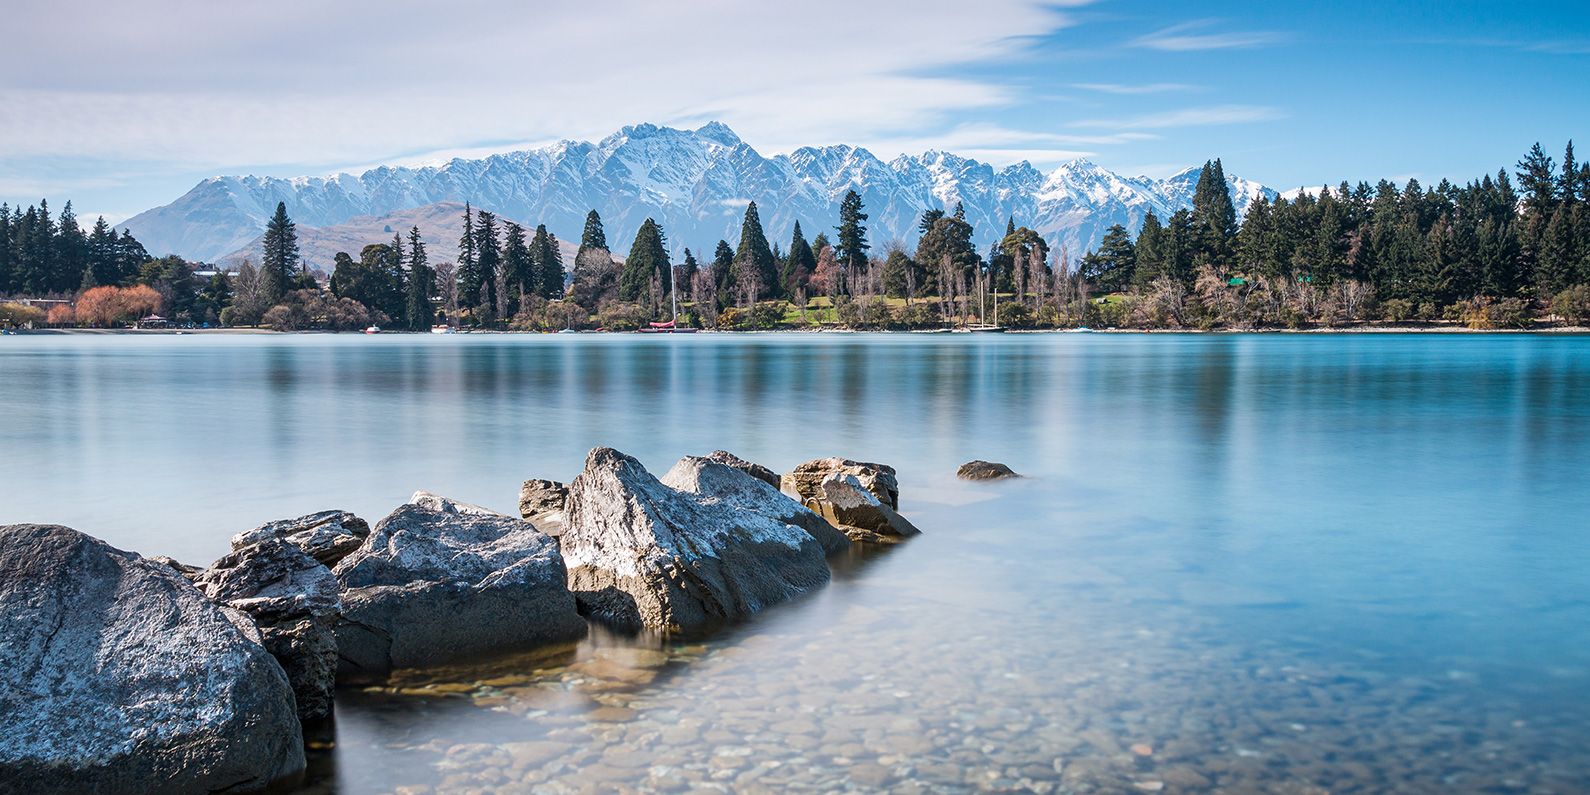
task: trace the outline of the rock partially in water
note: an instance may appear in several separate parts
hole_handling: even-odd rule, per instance
[[[850,548],[850,539],[831,523],[761,479],[751,476],[745,471],[710,458],[685,457],[660,479],[663,484],[674,489],[721,501],[731,506],[761,514],[781,522],[802,528],[818,542],[826,554]]]
[[[883,503],[853,475],[836,473],[828,476],[822,481],[823,498],[816,504],[822,516],[840,528],[854,541],[877,543],[896,543],[912,536],[920,534],[920,530],[889,506]]]
[[[583,472],[570,484],[567,528],[560,541],[569,572],[569,583],[585,612],[603,622],[625,628],[678,629],[700,625],[711,620],[741,617],[826,584],[830,575],[820,544],[802,529],[726,503],[673,489],[656,480],[637,460],[607,447],[591,450]]]
[[[0,792],[41,793],[251,792],[273,784],[291,785],[301,778],[305,764],[301,731],[287,677],[274,659],[204,595],[169,566],[154,563],[66,527],[46,525],[0,526],[0,698]]]
[[[706,457],[712,460],[741,471],[748,475],[766,483],[776,490],[780,488],[780,476],[767,467],[745,460],[729,452],[722,450],[715,450]]]
[[[350,512],[338,510],[327,510],[296,518],[271,522],[231,538],[231,549],[238,550],[257,544],[268,538],[279,538],[297,547],[323,565],[330,567],[358,548],[371,531],[367,522]]]
[[[531,522],[544,532],[555,537],[562,534],[565,524],[565,511],[568,492],[568,485],[554,481],[541,479],[524,480],[519,499],[519,509],[521,517]]]
[[[254,620],[265,648],[279,661],[291,684],[301,720],[309,721],[329,715],[334,698],[337,649],[334,628],[340,606],[338,582],[327,568],[290,543],[279,538],[270,537],[224,556],[194,579],[195,584],[212,600],[242,612]]]
[[[567,574],[555,541],[528,522],[421,492],[414,499],[425,504],[405,504],[379,522],[366,543],[332,570],[342,588],[343,611],[337,627],[340,678],[358,679],[381,674],[396,668],[424,667],[474,655],[576,641],[585,635],[586,626],[567,587]]]
[[[970,480],[990,480],[1022,477],[1004,464],[977,460],[961,465],[957,472],[957,477]]]
[[[822,484],[829,475],[842,474],[854,476],[862,487],[876,496],[879,501],[897,511],[899,507],[898,497],[899,491],[895,470],[887,465],[854,461],[836,457],[809,461],[799,465],[791,472],[783,476],[780,485],[781,490],[813,510],[818,510],[812,502],[824,500]]]

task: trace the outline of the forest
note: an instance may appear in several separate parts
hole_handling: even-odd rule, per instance
[[[466,205],[456,255],[433,263],[417,228],[352,255],[340,252],[319,279],[299,257],[295,227],[281,204],[267,226],[258,262],[198,280],[195,265],[176,257],[151,258],[131,235],[99,222],[83,233],[69,205],[53,218],[46,201],[22,211],[0,206],[0,296],[59,299],[47,312],[13,303],[0,306],[0,323],[107,326],[131,323],[142,313],[166,312],[178,324],[351,329],[372,325],[423,332],[435,325],[512,330],[629,329],[672,318],[708,330],[839,326],[896,330],[990,323],[1012,328],[1259,329],[1444,323],[1484,329],[1586,324],[1590,317],[1590,165],[1577,160],[1569,142],[1559,164],[1537,144],[1514,166],[1457,186],[1360,182],[1256,199],[1239,219],[1218,158],[1204,165],[1191,207],[1162,218],[1150,212],[1136,231],[1113,225],[1093,252],[1052,251],[1042,235],[1009,219],[1001,239],[980,253],[962,208],[923,210],[914,243],[870,244],[862,198],[852,189],[841,202],[836,226],[808,237],[798,221],[787,243],[768,241],[754,201],[746,207],[736,246],[719,239],[710,255],[685,248],[675,259],[662,225],[646,219],[622,259],[613,256],[599,213],[589,212],[571,269],[565,267],[556,236]]]

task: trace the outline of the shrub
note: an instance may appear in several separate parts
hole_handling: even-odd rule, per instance
[[[1412,315],[1413,307],[1411,303],[1403,299],[1391,299],[1384,302],[1381,306],[1381,315],[1386,321],[1397,323],[1405,321]]]
[[[628,331],[640,328],[647,322],[648,314],[638,304],[623,302],[610,301],[603,304],[597,312],[597,322],[603,328],[610,331]]]
[[[14,302],[0,303],[0,327],[6,328],[27,327],[45,322],[48,314],[41,308]]]
[[[899,322],[907,328],[917,329],[939,327],[942,323],[939,306],[936,302],[919,302],[903,308],[899,315]]]
[[[1558,293],[1553,298],[1551,304],[1552,312],[1562,318],[1568,325],[1583,326],[1590,324],[1590,286],[1581,284],[1573,286]]]
[[[1506,298],[1493,304],[1489,311],[1491,321],[1498,328],[1515,328],[1526,329],[1532,326],[1532,311],[1528,302],[1518,298]]]
[[[1006,327],[1023,329],[1033,327],[1035,316],[1033,311],[1023,303],[1012,303],[1000,306],[998,313],[998,323]]]

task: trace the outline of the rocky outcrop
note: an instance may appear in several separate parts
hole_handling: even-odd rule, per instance
[[[861,486],[876,496],[879,501],[893,509],[898,510],[898,486],[895,470],[887,465],[854,461],[836,457],[811,461],[799,465],[791,472],[783,476],[780,483],[781,490],[813,510],[817,510],[812,502],[824,499],[822,483],[829,475],[844,474],[854,476]]]
[[[715,450],[707,456],[707,458],[743,472],[770,485],[776,490],[780,488],[780,476],[767,467],[742,459],[735,455],[723,450]]]
[[[334,698],[337,649],[334,628],[340,607],[338,582],[327,568],[289,542],[269,536],[258,543],[230,553],[196,576],[195,585],[214,601],[247,614],[257,626],[263,646],[279,661],[291,685],[301,720],[321,719],[330,713]]]
[[[850,539],[834,525],[761,479],[752,476],[742,469],[723,464],[713,457],[686,457],[680,461],[661,478],[661,482],[670,488],[720,501],[730,506],[758,513],[783,523],[800,527],[819,543],[826,554],[848,549],[851,544]]]
[[[602,622],[622,627],[673,630],[744,616],[825,584],[830,574],[820,545],[802,529],[716,499],[678,491],[659,482],[637,460],[607,447],[590,451],[583,471],[570,485],[566,531],[559,540],[569,572],[569,584],[584,611]]]
[[[231,548],[235,551],[257,544],[268,538],[278,538],[286,541],[329,568],[359,547],[371,531],[366,521],[349,512],[337,510],[328,510],[296,518],[272,522],[232,537]]]
[[[840,528],[851,540],[875,543],[896,543],[921,532],[893,509],[879,500],[875,493],[865,488],[857,477],[849,474],[833,473],[822,481],[823,498],[814,503],[822,516]]]
[[[535,524],[537,528],[554,537],[561,535],[565,524],[565,509],[568,492],[568,485],[554,481],[539,479],[524,480],[519,499],[519,509],[521,517]]]
[[[191,582],[203,570],[197,567],[184,564],[168,556],[150,556],[145,560],[170,568]]]
[[[957,472],[957,477],[969,480],[991,480],[1022,477],[1002,463],[996,463],[979,460],[975,460],[960,466]]]
[[[528,522],[420,492],[415,498],[420,504],[403,505],[378,523],[363,546],[332,570],[342,589],[343,610],[336,631],[340,661],[339,676],[354,679],[376,676],[396,668],[422,667],[468,656],[574,641],[584,636],[586,626],[567,587],[565,567],[555,541]]]
[[[274,659],[178,572],[65,527],[45,525],[0,526],[0,726],[0,791],[23,793],[187,793],[260,791],[273,782],[289,786],[301,778],[304,765],[301,731],[287,677]]]

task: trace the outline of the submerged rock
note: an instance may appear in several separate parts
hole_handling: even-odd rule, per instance
[[[887,465],[854,461],[836,457],[807,462],[799,465],[791,472],[782,477],[780,489],[813,510],[818,510],[811,502],[824,500],[822,484],[827,477],[834,474],[844,474],[854,476],[861,486],[876,496],[879,501],[893,509],[898,510],[898,486],[895,470]]]
[[[987,480],[1022,477],[1005,465],[1006,464],[975,460],[960,466],[957,472],[957,477],[970,480]]]
[[[533,523],[544,532],[555,537],[562,534],[565,523],[565,509],[568,493],[568,485],[554,481],[539,479],[524,480],[519,499],[519,511],[522,518]]]
[[[802,529],[722,501],[675,490],[659,482],[637,460],[607,447],[591,450],[583,472],[570,484],[566,533],[559,539],[569,571],[569,584],[584,611],[601,621],[623,627],[671,630],[699,625],[711,620],[740,617],[823,585],[831,576],[820,544]]]
[[[835,473],[825,478],[821,484],[824,496],[816,505],[823,517],[839,527],[853,540],[877,543],[895,543],[921,533],[918,529],[889,506],[881,502],[874,493],[865,488],[855,475]]]
[[[338,583],[329,570],[294,545],[275,537],[226,555],[194,578],[195,585],[214,601],[247,614],[257,625],[263,646],[280,662],[292,687],[300,718],[307,721],[324,717],[330,713],[334,697],[337,650],[334,628],[340,605]]]
[[[742,459],[735,455],[723,450],[715,450],[706,457],[719,463],[741,471],[772,486],[775,490],[780,488],[780,476],[767,467]]]
[[[338,510],[327,510],[296,518],[271,522],[244,533],[239,534],[230,539],[233,551],[257,544],[268,538],[279,538],[297,547],[323,565],[332,566],[359,547],[370,532],[368,523],[350,512]]]
[[[0,791],[38,793],[250,792],[277,783],[289,786],[301,778],[305,763],[300,725],[287,678],[276,661],[213,603],[169,566],[154,563],[66,527],[46,525],[0,526],[0,639]]]
[[[366,543],[332,570],[342,588],[343,611],[336,630],[341,676],[356,678],[381,674],[394,668],[423,667],[473,655],[575,641],[584,636],[587,628],[568,589],[565,567],[555,541],[528,522],[421,492],[414,498],[422,504],[404,504],[377,524]]]
[[[744,470],[726,465],[710,457],[685,457],[660,479],[662,484],[674,489],[718,500],[731,506],[761,514],[783,523],[800,527],[817,541],[826,554],[850,548],[850,539],[834,525],[769,484],[766,480],[753,477]]]

